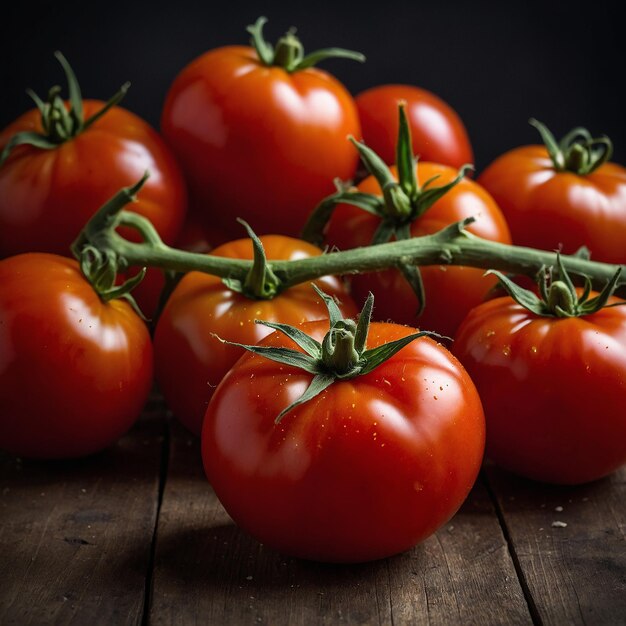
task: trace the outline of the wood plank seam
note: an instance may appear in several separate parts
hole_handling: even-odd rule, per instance
[[[485,486],[493,505],[504,537],[506,542],[508,551],[510,555],[521,587],[526,601],[531,618],[535,626],[543,626],[543,620],[541,619],[539,611],[533,598],[516,550],[507,524],[502,509],[486,473],[483,468],[481,471],[480,478]]]

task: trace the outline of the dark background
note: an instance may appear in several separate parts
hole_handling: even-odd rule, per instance
[[[626,49],[623,23],[618,2],[557,3],[515,2],[379,2],[375,5],[332,2],[195,2],[183,0],[164,2],[84,2],[24,2],[19,6],[5,9],[3,36],[0,40],[0,83],[2,87],[0,123],[3,127],[32,104],[24,90],[29,86],[44,97],[52,84],[64,84],[63,74],[52,54],[56,48],[64,52],[77,74],[85,97],[108,98],[128,79],[133,83],[123,105],[157,126],[167,88],[181,67],[206,50],[226,44],[244,44],[249,40],[244,28],[262,14],[269,18],[265,35],[274,42],[290,25],[295,25],[307,51],[334,45],[361,51],[369,58],[364,65],[344,60],[330,60],[322,66],[336,76],[354,93],[380,83],[401,82],[414,84],[433,91],[456,109],[465,122],[476,153],[476,166],[479,171],[500,153],[521,144],[537,142],[538,133],[526,123],[531,115],[547,124],[558,137],[577,125],[585,126],[595,135],[608,134],[615,143],[614,160],[626,165],[626,101],[622,84],[626,79]]]

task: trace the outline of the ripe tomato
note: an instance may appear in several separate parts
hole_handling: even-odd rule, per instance
[[[516,148],[499,157],[484,170],[478,180],[493,196],[501,208],[509,224],[514,244],[549,249],[561,248],[564,253],[573,253],[584,244],[589,248],[594,260],[616,263],[626,263],[626,168],[608,161],[587,173],[576,168],[579,157],[566,157],[576,143],[561,143],[562,166],[557,167],[545,146],[533,145]]]
[[[129,209],[149,218],[166,243],[173,243],[181,227],[186,205],[186,192],[180,170],[163,141],[151,127],[133,113],[115,106],[85,131],[51,149],[42,149],[27,145],[16,146],[0,169],[0,257],[31,251],[50,252],[69,256],[69,247],[92,214],[122,187],[133,185],[148,169],[151,175],[139,193],[137,200]],[[16,133],[26,131],[42,132],[41,115],[36,108],[21,116],[0,133],[0,151]],[[100,101],[86,99],[83,103],[85,118],[91,117],[105,105]]]
[[[253,322],[257,319],[291,324],[327,317],[326,307],[308,284],[291,287],[270,300],[256,300],[231,290],[219,278],[199,272],[189,272],[180,282],[170,297],[157,324],[154,340],[156,377],[167,405],[181,422],[192,432],[199,435],[206,407],[216,386],[244,351],[240,348],[222,343],[213,333],[224,339],[245,343],[255,343],[272,331],[266,327]],[[322,251],[306,242],[278,235],[260,237],[269,260],[287,260],[319,255]],[[225,244],[212,251],[213,255],[248,260],[254,258],[251,239],[240,239]],[[325,277],[316,281],[324,290],[340,299],[343,311],[348,315],[356,314],[356,307],[337,278]]]
[[[605,308],[591,315],[565,318],[542,317],[528,311],[507,296],[486,302],[475,308],[458,329],[453,351],[466,368],[476,385],[483,403],[487,425],[486,455],[502,467],[532,479],[563,484],[583,483],[605,476],[626,462],[626,416],[623,408],[626,402],[626,307]]]
[[[44,459],[78,457],[101,450],[116,441],[137,419],[146,401],[152,382],[152,348],[146,326],[126,302],[119,299],[104,303],[83,276],[74,260],[50,254],[32,253],[11,257],[0,262],[0,422],[0,448],[19,455]]]
[[[488,291],[497,282],[491,277],[484,277],[484,271],[479,269],[442,265],[421,268],[426,297],[426,305],[421,317],[416,317],[419,301],[400,271],[393,270],[354,276],[352,280],[352,292],[357,302],[364,301],[370,290],[376,295],[375,319],[414,325],[451,336],[470,309],[480,303]],[[463,179],[438,200],[420,217],[411,223],[411,235],[416,236],[433,233],[450,224],[470,216],[478,217],[477,221],[468,227],[469,232],[484,238],[510,244],[510,235],[505,221],[496,203],[482,187],[472,180]],[[350,205],[342,204],[336,208],[327,232],[327,242],[342,250],[370,244],[381,218]],[[456,178],[457,172],[448,166],[420,161],[418,169],[420,179],[424,181],[438,175],[437,185],[446,185]],[[357,186],[358,191],[378,195],[382,194],[375,179],[370,175]],[[391,166],[392,175],[397,178],[397,167]]]
[[[309,213],[321,199],[333,191],[333,178],[352,179],[359,159],[347,139],[347,135],[361,136],[358,116],[352,96],[336,79],[324,71],[314,68],[288,70],[280,65],[279,42],[274,61],[264,62],[253,47],[229,46],[212,50],[199,57],[180,72],[167,94],[161,121],[163,134],[178,157],[187,179],[193,209],[203,216],[207,226],[220,226],[232,238],[239,236],[240,230],[234,219],[238,217],[248,221],[258,234],[277,233],[298,236]],[[295,37],[285,37],[293,46]]]
[[[220,383],[209,405],[202,430],[202,454],[206,474],[222,504],[238,525],[265,544],[291,556],[334,562],[357,562],[382,558],[406,550],[434,532],[455,513],[471,489],[480,467],[484,444],[484,419],[478,394],[467,373],[446,349],[425,336],[409,344],[369,373],[346,380],[337,380],[314,398],[288,411],[277,425],[274,418],[305,391],[313,375],[247,352]],[[414,329],[388,323],[372,323],[366,347],[371,348],[412,334]],[[328,321],[303,324],[301,328],[320,342],[329,327]],[[280,333],[274,333],[262,341],[261,345],[294,348],[295,344]]]
[[[398,102],[406,101],[406,112],[411,131],[413,151],[422,160],[448,165],[456,169],[474,162],[474,155],[464,124],[456,112],[446,103],[434,94],[426,90],[411,85],[392,84],[373,87],[359,94],[355,99],[361,124],[364,142],[371,148],[388,164],[394,164],[396,156],[396,139],[398,135]]]

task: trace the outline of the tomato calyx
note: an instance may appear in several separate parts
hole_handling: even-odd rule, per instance
[[[396,150],[397,182],[388,166],[375,151],[353,137],[348,137],[358,151],[367,170],[376,180],[383,196],[358,191],[350,184],[335,180],[337,191],[323,200],[311,214],[303,231],[303,238],[319,246],[324,242],[324,231],[336,207],[341,203],[349,204],[376,216],[381,220],[372,240],[372,244],[386,243],[393,238],[399,240],[411,238],[410,225],[420,217],[438,200],[461,181],[469,170],[474,169],[470,163],[461,167],[455,179],[446,185],[432,186],[439,176],[434,176],[420,185],[418,178],[418,160],[412,151],[411,129],[405,112],[406,102],[399,102],[399,129]]]
[[[316,397],[336,381],[354,378],[371,372],[411,342],[421,337],[427,336],[442,339],[441,335],[428,331],[420,331],[368,350],[366,346],[368,333],[375,297],[370,293],[356,322],[351,319],[344,319],[334,299],[313,285],[314,289],[324,301],[328,310],[330,327],[321,343],[298,328],[284,324],[255,320],[256,323],[260,323],[284,334],[292,340],[301,350],[287,348],[258,345],[248,345],[217,338],[224,343],[237,346],[276,362],[298,368],[313,375],[311,382],[303,394],[280,412],[275,419],[276,424],[289,412],[296,407]]]
[[[491,269],[485,273],[496,275],[502,286],[514,301],[538,316],[562,318],[580,317],[593,314],[604,308],[623,305],[626,301],[608,304],[608,300],[614,293],[619,283],[622,267],[618,267],[613,276],[605,285],[598,295],[590,299],[592,287],[590,277],[584,276],[584,287],[579,295],[562,261],[561,256],[557,252],[556,265],[548,268],[541,268],[536,277],[540,296],[531,291],[521,287],[500,272]]]
[[[14,148],[20,145],[29,145],[42,149],[54,149],[61,144],[75,137],[86,130],[122,100],[130,86],[129,82],[125,83],[116,94],[106,102],[102,108],[88,119],[84,119],[82,96],[78,81],[69,63],[60,51],[55,51],[55,56],[61,65],[66,77],[69,95],[69,107],[60,96],[61,87],[57,85],[52,87],[45,102],[32,90],[26,90],[40,111],[43,133],[28,131],[16,133],[8,142],[0,155],[0,167],[5,162]]]
[[[611,140],[605,136],[593,138],[588,130],[582,127],[576,127],[568,133],[558,142],[550,130],[542,123],[532,117],[528,122],[539,131],[554,167],[557,172],[570,172],[583,176],[592,173],[611,158],[613,151],[613,145]]]
[[[252,242],[253,248],[253,263],[243,280],[235,278],[226,277],[221,280],[228,288],[251,299],[259,300],[272,300],[282,289],[282,285],[280,279],[276,276],[268,262],[262,242],[251,228],[248,223],[243,220],[239,219],[237,221],[244,226]]]
[[[260,16],[253,25],[248,25],[247,30],[251,36],[251,45],[255,50],[260,61],[264,65],[270,67],[280,67],[289,73],[291,73],[309,68],[328,58],[345,58],[361,62],[365,62],[365,56],[358,52],[335,47],[318,50],[305,56],[302,44],[295,34],[295,28],[291,28],[284,36],[279,39],[275,47],[268,43],[263,34],[263,28],[267,21],[266,17]]]

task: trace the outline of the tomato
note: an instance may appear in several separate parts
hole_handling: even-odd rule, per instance
[[[265,544],[286,554],[309,559],[336,562],[357,562],[382,558],[406,550],[435,531],[455,513],[471,489],[480,467],[484,444],[484,419],[479,397],[467,373],[446,349],[425,336],[409,344],[369,373],[346,380],[337,380],[314,398],[288,411],[277,425],[274,418],[305,391],[313,374],[248,353],[239,360],[215,391],[207,410],[202,433],[202,454],[206,474],[223,506],[239,526]],[[368,349],[412,334],[414,329],[387,323],[372,323],[367,342]],[[320,342],[329,326],[328,321],[303,324],[301,328]],[[280,333],[272,333],[260,345],[294,348],[295,344]]]
[[[568,164],[567,156],[563,156],[563,167],[556,167],[546,146],[530,145],[514,149],[499,157],[484,170],[478,180],[493,196],[501,208],[509,224],[515,244],[551,250],[561,248],[564,253],[573,253],[584,244],[589,248],[594,260],[616,263],[626,263],[626,168],[614,163],[606,162],[587,173],[579,172],[574,162]],[[561,153],[573,150],[571,145],[562,146]]]
[[[406,101],[406,112],[411,131],[413,151],[422,160],[448,165],[456,169],[474,162],[473,151],[464,125],[460,117],[450,106],[433,93],[411,85],[390,84],[373,87],[359,94],[355,99],[361,124],[364,142],[371,148],[388,164],[394,164],[396,156],[396,139],[398,135],[398,102]]]
[[[126,302],[119,299],[104,303],[83,276],[74,260],[50,254],[32,253],[15,256],[0,262],[0,423],[0,447],[14,454],[44,459],[78,457],[101,450],[115,442],[137,419],[146,401],[152,382],[152,348],[146,326]]]
[[[307,284],[291,287],[270,300],[251,299],[228,288],[219,278],[199,272],[189,272],[180,282],[170,297],[157,324],[154,341],[156,377],[167,405],[181,422],[192,432],[199,435],[207,404],[216,386],[241,355],[242,349],[220,342],[213,333],[224,339],[245,343],[255,343],[271,332],[267,327],[253,323],[258,319],[292,324],[326,317],[327,313],[322,301]],[[287,260],[319,255],[322,251],[306,242],[278,235],[260,237],[268,258],[276,260]],[[212,251],[213,255],[248,260],[253,258],[253,247],[250,239],[240,239],[225,244]],[[340,300],[345,314],[356,314],[356,307],[337,278],[325,276],[315,282]]]
[[[287,70],[278,61],[265,63],[253,47],[227,46],[208,51],[179,72],[167,95],[161,121],[162,132],[179,159],[189,185],[192,208],[203,217],[206,227],[221,227],[231,239],[239,237],[241,231],[234,218],[247,220],[258,234],[277,233],[298,237],[309,213],[321,199],[333,191],[333,178],[350,179],[355,175],[358,158],[347,139],[348,135],[360,136],[360,128],[355,104],[352,97],[342,84],[326,72],[315,68]]]
[[[27,145],[16,146],[0,169],[0,258],[30,251],[49,252],[69,256],[69,247],[92,214],[122,187],[133,185],[148,170],[151,174],[138,196],[137,201],[128,209],[148,217],[166,243],[173,243],[182,225],[186,204],[186,191],[180,170],[163,141],[150,126],[133,113],[116,106],[83,132],[51,149],[42,149]],[[21,116],[0,133],[0,151],[17,132],[30,131],[42,132],[40,112],[34,109]],[[95,100],[84,100],[83,105],[86,119],[100,110],[105,103]]]
[[[469,373],[477,387],[483,403],[487,425],[486,455],[503,468],[532,479],[562,484],[584,483],[605,476],[626,462],[626,415],[623,408],[626,402],[626,306],[606,308],[587,316],[559,318],[539,316],[525,309],[507,296],[484,303],[474,309],[459,328],[452,349]]]
[[[391,270],[352,277],[352,291],[356,301],[363,301],[371,290],[376,297],[375,319],[389,320],[436,331],[448,336],[452,335],[469,310],[481,302],[496,280],[491,277],[485,277],[482,269],[443,265],[421,268],[426,297],[426,306],[421,316],[417,318],[418,298],[400,272]],[[470,179],[463,179],[432,205],[423,215],[411,223],[411,235],[416,236],[433,233],[450,224],[470,216],[479,218],[466,230],[481,237],[504,243],[511,243],[507,225],[495,201],[480,185]],[[350,205],[342,204],[336,208],[327,232],[327,242],[342,250],[370,244],[381,218]],[[428,162],[419,162],[418,177],[424,181],[438,175],[437,185],[444,185],[454,180],[458,173],[450,167]],[[356,187],[359,191],[381,196],[375,177],[369,176]],[[397,169],[393,165],[391,172],[397,178]]]

